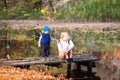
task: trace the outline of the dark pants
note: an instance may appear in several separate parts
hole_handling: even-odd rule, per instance
[[[49,57],[50,51],[50,45],[42,45],[41,48],[41,53],[42,57]]]

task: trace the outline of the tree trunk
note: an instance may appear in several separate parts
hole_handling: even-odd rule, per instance
[[[2,0],[3,6],[3,7],[7,8],[7,4],[6,0]]]
[[[33,8],[34,10],[36,8],[40,8],[41,10],[42,6],[42,0],[38,0],[40,1],[35,2]]]

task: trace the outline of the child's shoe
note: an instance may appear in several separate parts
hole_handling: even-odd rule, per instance
[[[68,59],[67,57],[66,62],[69,63],[71,62],[69,57]]]
[[[50,61],[50,59],[51,58],[47,57],[47,61]]]
[[[45,61],[45,57],[44,58],[43,56],[42,61]]]
[[[73,58],[67,58],[66,61],[67,63],[71,63],[73,60]]]
[[[73,60],[73,58],[70,58],[71,63]]]

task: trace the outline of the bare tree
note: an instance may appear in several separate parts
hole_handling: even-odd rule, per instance
[[[42,0],[38,0],[40,1],[35,2],[33,8],[33,9],[38,8],[40,8],[41,10],[43,1]]]
[[[3,7],[7,8],[7,4],[6,0],[2,0],[3,6]]]

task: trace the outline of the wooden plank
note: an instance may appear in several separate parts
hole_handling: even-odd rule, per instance
[[[13,66],[22,65],[29,65],[42,64],[56,64],[66,62],[64,61],[48,61],[34,60],[22,60],[24,61],[20,60],[22,61],[7,61],[9,62],[5,61],[7,62],[3,62],[0,64],[5,65]]]
[[[93,61],[97,61],[101,60],[97,57],[92,56],[88,55],[77,55],[73,56],[73,62],[80,62]]]
[[[16,60],[9,60],[0,62],[0,65],[8,65],[12,66],[23,65],[29,65],[42,64],[54,64],[63,63],[67,62],[64,60],[60,60],[55,56],[50,56],[50,60],[48,61],[42,61],[42,58],[28,58],[22,59],[18,60],[20,59]],[[82,62],[93,61],[97,61],[100,60],[96,57],[91,57],[87,55],[77,55],[73,56],[73,62]]]

